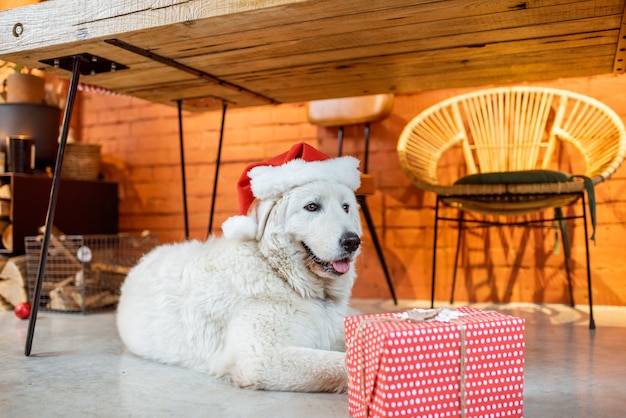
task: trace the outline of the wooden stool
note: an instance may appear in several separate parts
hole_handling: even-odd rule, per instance
[[[315,125],[325,127],[338,127],[338,156],[342,155],[344,127],[348,125],[364,124],[364,154],[362,164],[361,186],[355,193],[370,233],[394,303],[397,304],[397,299],[379,240],[366,201],[366,196],[374,194],[376,187],[374,178],[368,174],[368,165],[370,130],[370,123],[382,120],[389,116],[393,107],[394,98],[393,94],[380,94],[375,95],[314,101],[308,103],[308,121]]]

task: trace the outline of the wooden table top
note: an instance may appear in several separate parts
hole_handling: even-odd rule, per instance
[[[442,0],[211,0],[50,0],[0,12],[0,59],[35,67],[48,67],[39,61],[80,53],[88,53],[128,66],[127,70],[82,76],[80,81],[152,101],[171,105],[182,99],[187,109],[201,109],[221,106],[222,99],[238,107],[390,92],[406,93],[432,89],[477,86],[498,83],[519,82],[623,72],[626,46],[624,18],[624,0]],[[69,76],[69,71],[50,68],[51,72]]]

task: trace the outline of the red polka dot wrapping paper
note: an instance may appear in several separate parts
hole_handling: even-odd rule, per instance
[[[462,315],[450,322],[433,321],[417,322],[402,320],[401,313],[353,316],[345,318],[347,354],[349,412],[354,417],[523,417],[524,320],[495,312],[466,307],[457,309]]]

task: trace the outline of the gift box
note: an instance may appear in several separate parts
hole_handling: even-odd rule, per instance
[[[435,310],[435,318],[423,320],[410,319],[408,313],[393,313],[346,317],[344,322],[346,334],[349,412],[354,417],[523,417],[524,320],[500,313],[467,307],[454,310]],[[421,315],[425,310],[413,310]]]

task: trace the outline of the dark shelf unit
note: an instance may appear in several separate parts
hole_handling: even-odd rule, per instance
[[[60,184],[55,213],[54,225],[65,234],[118,234],[118,184],[113,182],[101,181],[66,180],[62,179]],[[14,173],[0,174],[0,184],[10,184],[11,191],[10,210],[10,216],[13,232],[13,251],[0,247],[0,254],[20,255],[24,253],[24,237],[38,235],[38,229],[44,225],[50,194],[52,179],[42,175],[26,175]]]

